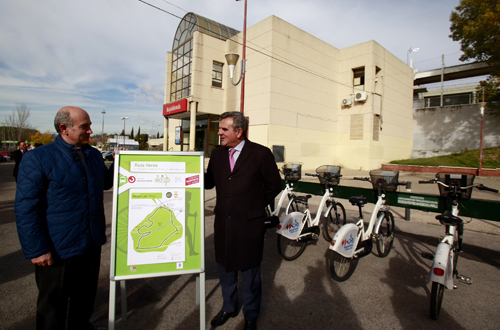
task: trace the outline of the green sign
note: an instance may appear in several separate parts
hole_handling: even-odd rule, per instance
[[[439,209],[439,199],[436,197],[412,195],[406,194],[404,195],[398,195],[397,200],[398,206],[407,206],[411,208],[414,207],[433,209]]]
[[[203,153],[199,152],[118,151],[115,159],[111,267],[111,280],[122,280],[137,278],[204,272],[204,162]]]

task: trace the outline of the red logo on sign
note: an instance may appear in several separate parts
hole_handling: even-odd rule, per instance
[[[128,178],[128,182],[130,183],[134,183],[136,180],[137,179],[133,176],[132,176]]]
[[[178,101],[168,104],[164,104],[163,107],[163,116],[166,116],[178,113],[185,112],[188,110],[188,104],[187,99],[183,99],[179,101]]]
[[[199,183],[199,176],[197,175],[198,176],[189,177],[185,179],[185,185],[187,186]]]

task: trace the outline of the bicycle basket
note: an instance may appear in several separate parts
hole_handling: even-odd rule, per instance
[[[320,184],[324,185],[325,184],[332,186],[334,186],[338,185],[340,181],[340,177],[341,167],[339,166],[324,165],[322,166],[321,166],[316,169],[316,173],[320,175],[318,178],[319,178]]]
[[[398,171],[373,170],[369,172],[374,190],[379,190],[379,186],[383,191],[388,192],[394,192],[397,190],[397,186],[399,173]]]
[[[286,181],[299,181],[301,178],[301,164],[293,163],[287,163],[283,165],[282,170]]]
[[[471,198],[472,188],[463,189],[460,187],[472,186],[475,176],[474,174],[458,173],[443,173],[441,172],[436,174],[436,178],[441,182],[451,187],[446,187],[438,184],[441,197],[446,197],[452,193],[453,193],[454,187],[458,187],[457,192],[458,192],[457,197],[458,200],[467,200]]]

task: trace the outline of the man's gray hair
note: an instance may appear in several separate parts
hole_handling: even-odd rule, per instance
[[[227,118],[233,118],[233,124],[232,126],[234,130],[237,130],[238,128],[242,128],[243,132],[243,137],[245,138],[247,137],[248,125],[248,120],[244,115],[243,113],[234,111],[235,112],[226,112],[221,115],[221,120]]]
[[[73,126],[73,123],[70,114],[70,112],[66,110],[60,110],[56,115],[54,121],[54,125],[56,130],[60,135],[59,125],[63,124],[70,128],[74,127]]]

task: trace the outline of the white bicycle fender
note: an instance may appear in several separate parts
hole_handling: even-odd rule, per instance
[[[436,252],[434,257],[433,264],[428,277],[429,281],[427,282],[436,282],[445,285],[447,289],[453,290],[453,271],[452,258],[450,258],[450,245],[445,243],[438,244]],[[444,269],[444,276],[439,276],[434,274],[434,267]]]
[[[359,239],[358,235],[359,227],[354,224],[350,223],[343,226],[338,230],[333,239],[331,245],[330,243],[329,249],[334,251],[347,258],[353,257]]]
[[[291,240],[294,240],[298,238],[302,230],[303,226],[303,219],[306,214],[299,212],[292,212],[285,216],[277,227],[277,233]]]

